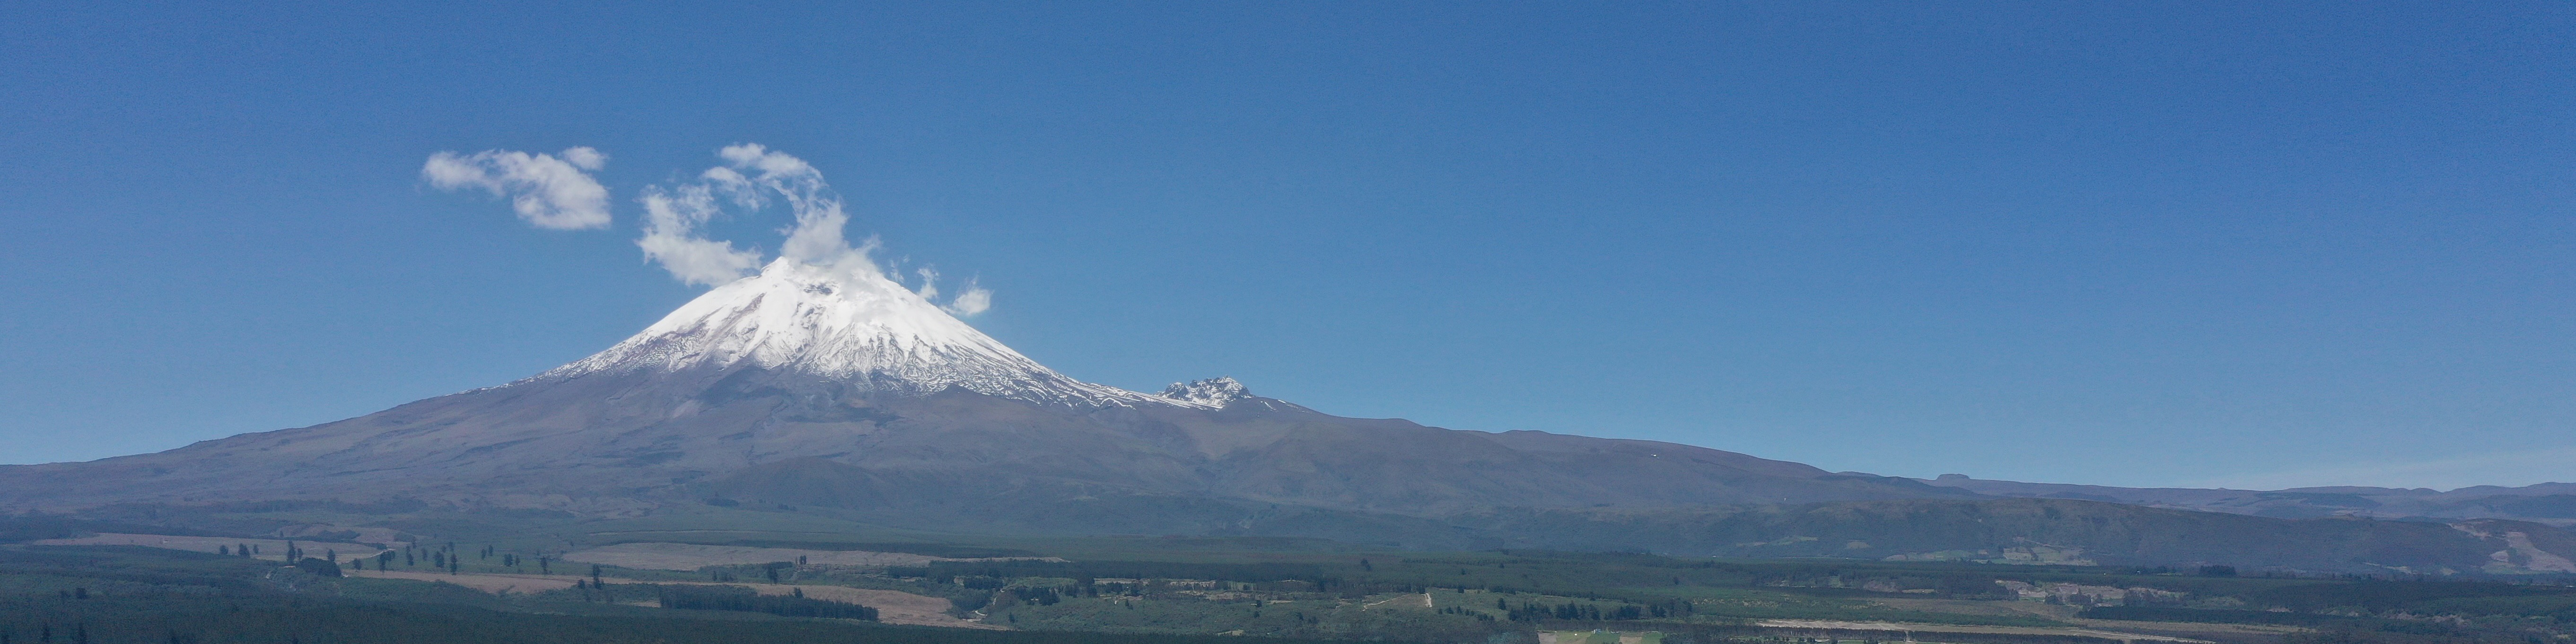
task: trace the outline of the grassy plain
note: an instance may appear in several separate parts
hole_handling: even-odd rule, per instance
[[[600,521],[545,514],[368,516],[300,509],[191,516],[191,534],[151,535],[148,524],[1,523],[0,599],[21,611],[0,619],[4,634],[65,625],[94,629],[91,641],[175,641],[217,633],[311,633],[299,641],[366,641],[350,616],[374,614],[425,634],[411,641],[523,641],[571,623],[665,641],[1090,641],[1193,642],[1204,637],[1536,644],[1539,632],[1655,632],[1674,644],[1833,640],[2049,644],[2179,640],[2255,644],[2563,644],[2576,632],[2576,591],[2562,579],[2456,580],[2236,576],[2221,568],[2186,570],[1833,559],[1749,560],[1531,551],[1423,552],[1308,539],[1124,536],[1074,538],[941,534],[852,526],[823,516],[710,507],[675,516]],[[874,606],[887,621],[951,628],[901,631],[894,625],[654,606],[647,589],[676,585],[741,587],[740,593]],[[194,546],[255,537],[253,530],[390,536],[395,543],[344,542],[385,556],[324,568],[281,561],[219,556]],[[721,562],[687,569],[626,568],[565,560],[565,554],[620,544],[723,546]],[[109,545],[31,545],[43,539],[94,539],[110,526],[123,542],[190,545],[175,549]],[[91,619],[107,609],[150,612],[156,634]],[[260,627],[211,609],[222,602],[270,616]],[[513,632],[483,629],[487,622],[527,625]],[[562,641],[653,641],[602,636]],[[817,555],[896,552],[904,557]]]

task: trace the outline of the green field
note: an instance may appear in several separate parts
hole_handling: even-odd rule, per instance
[[[710,531],[704,517],[585,522],[555,515],[372,517],[410,541],[389,544],[398,555],[368,560],[367,569],[462,575],[519,574],[585,579],[578,588],[494,594],[428,581],[339,577],[330,566],[125,546],[39,546],[22,542],[102,531],[170,530],[168,525],[28,519],[0,523],[0,565],[0,642],[365,642],[369,641],[788,642],[1242,642],[1249,638],[1537,644],[1539,633],[1652,632],[1670,643],[1902,639],[2003,644],[2118,641],[2099,632],[2239,643],[2557,644],[2576,632],[2576,590],[2561,580],[2448,580],[2236,575],[2223,568],[2181,570],[1820,559],[1742,560],[1538,551],[1410,552],[1315,540],[1133,537],[1058,538],[942,535],[767,522]],[[672,570],[596,569],[563,561],[569,550],[636,541],[909,553],[942,557],[1053,557],[1049,560],[932,561],[914,566],[800,565],[792,561]],[[949,600],[954,615],[1011,632],[869,624],[874,609],[802,596],[758,595],[734,583],[891,590]],[[291,510],[191,517],[201,534],[355,516]]]

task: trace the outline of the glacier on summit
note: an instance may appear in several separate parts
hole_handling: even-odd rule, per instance
[[[969,326],[929,300],[862,264],[816,265],[781,256],[756,273],[709,290],[636,335],[590,357],[540,374],[533,381],[569,379],[599,373],[678,372],[700,369],[758,368],[851,383],[887,394],[928,395],[953,386],[997,397],[1036,403],[1090,407],[1146,405],[1214,408],[1224,403],[1152,395],[1076,380],[1037,363]]]

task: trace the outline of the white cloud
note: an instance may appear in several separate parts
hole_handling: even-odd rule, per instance
[[[719,154],[730,166],[711,169],[703,175],[715,188],[728,193],[746,206],[761,206],[776,198],[785,200],[795,219],[795,225],[784,231],[787,237],[780,250],[781,257],[812,264],[878,271],[866,255],[874,240],[855,248],[848,243],[844,232],[849,218],[838,195],[830,189],[818,169],[797,157],[769,150],[759,144],[738,144],[720,149]]]
[[[564,151],[562,158],[567,162],[583,170],[596,171],[602,168],[607,159],[606,155],[592,148],[586,147],[574,147]]]
[[[794,217],[794,224],[779,231],[786,236],[779,253],[785,259],[844,270],[863,277],[900,280],[902,275],[885,271],[871,257],[879,242],[872,236],[853,246],[845,235],[849,219],[842,200],[816,168],[802,159],[755,144],[736,144],[717,151],[724,164],[701,172],[696,181],[676,188],[648,190],[646,236],[638,242],[651,258],[685,282],[696,284],[715,284],[737,278],[758,266],[758,251],[736,250],[731,244],[699,237],[698,228],[721,214],[726,204],[746,210],[758,210],[782,202]],[[971,281],[941,308],[959,316],[971,316],[990,309],[992,292]],[[935,303],[942,292],[936,283],[940,274],[932,267],[917,269],[921,284],[914,292]]]
[[[992,292],[977,285],[977,281],[971,278],[963,289],[948,305],[941,307],[956,315],[970,317],[990,309]]]
[[[845,232],[850,219],[840,196],[830,188],[820,171],[804,160],[754,144],[736,144],[717,151],[724,163],[701,172],[694,180],[674,186],[648,186],[639,199],[645,210],[637,245],[646,257],[686,284],[713,286],[736,280],[758,269],[763,252],[705,236],[705,226],[736,211],[746,216],[783,202],[795,222],[781,231],[780,258],[839,269],[859,278],[901,280],[900,273],[889,274],[870,258],[880,243],[872,236],[852,245]],[[587,173],[603,168],[608,157],[593,148],[575,147],[553,156],[495,149],[465,156],[451,151],[433,154],[422,169],[422,177],[437,188],[451,190],[478,188],[509,199],[521,218],[538,227],[563,230],[601,228],[609,225],[608,191]],[[992,293],[971,279],[941,308],[959,316],[972,316],[990,309]],[[922,283],[914,292],[934,304],[942,294],[936,269],[924,267],[917,271]]]
[[[781,232],[787,235],[780,256],[805,263],[829,266],[869,276],[883,276],[867,254],[876,247],[873,237],[854,248],[843,234],[848,219],[841,202],[816,169],[802,160],[752,143],[723,147],[718,154],[727,164],[704,170],[695,181],[669,188],[650,187],[642,198],[647,212],[643,236],[636,241],[648,257],[685,283],[713,285],[735,280],[758,267],[762,254],[755,249],[737,249],[732,243],[703,237],[699,229],[726,213],[726,205],[751,213],[783,200],[796,222]]]
[[[608,190],[587,173],[604,167],[607,156],[589,147],[576,147],[564,151],[561,157],[515,151],[489,150],[470,155],[442,151],[432,155],[422,169],[422,175],[432,186],[447,190],[482,188],[496,197],[508,197],[519,217],[538,228],[564,230],[607,228],[611,220],[608,208]]]
[[[942,309],[956,315],[970,317],[990,309],[992,292],[979,286],[976,279],[970,278],[966,284],[948,304],[941,305]],[[936,303],[942,292],[936,285],[940,273],[933,267],[922,267],[915,272],[921,278],[921,286],[914,291],[924,299]]]
[[[648,260],[658,263],[683,283],[712,286],[738,279],[758,266],[762,255],[756,250],[737,249],[729,242],[707,239],[697,234],[697,228],[722,213],[707,185],[697,184],[672,189],[648,188],[641,200],[646,209],[644,235],[636,241]]]
[[[926,300],[936,300],[940,293],[935,284],[938,274],[934,268],[928,267],[923,267],[916,272],[922,279],[921,287],[915,292]]]

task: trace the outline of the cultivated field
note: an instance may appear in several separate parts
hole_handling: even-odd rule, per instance
[[[565,560],[639,569],[692,571],[710,565],[750,565],[777,562],[795,562],[816,565],[874,566],[919,566],[938,561],[971,561],[975,559],[958,559],[906,553],[850,550],[821,550],[651,542],[619,544],[586,549],[563,554]]]
[[[140,546],[213,553],[220,547],[233,547],[246,544],[257,546],[259,554],[254,558],[272,560],[284,560],[289,540],[120,533],[100,533],[89,537],[30,541],[29,545],[87,546],[110,545]],[[373,556],[385,550],[372,546],[351,543],[293,540],[294,544],[312,557],[322,557],[328,552],[347,558]]]
[[[764,595],[788,595],[800,590],[809,598],[858,604],[878,609],[880,622],[892,624],[1006,630],[1002,627],[963,620],[947,614],[952,606],[949,600],[889,590],[864,589],[835,586],[750,583],[678,582],[650,582],[662,584],[725,585],[746,587]],[[488,574],[480,573],[456,574],[410,571],[367,571],[348,571],[354,577],[427,581],[453,584],[489,593],[532,593],[573,588],[578,577],[565,575]]]

